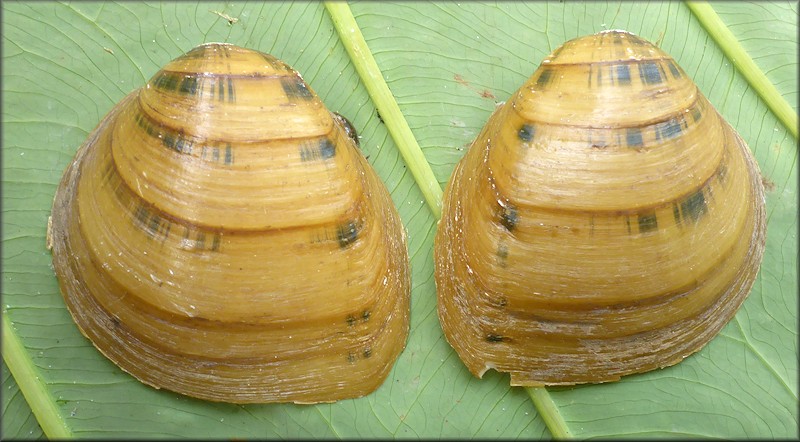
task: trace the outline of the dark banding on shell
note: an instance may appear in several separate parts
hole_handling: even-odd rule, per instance
[[[435,240],[435,270],[440,320],[446,337],[472,373],[479,377],[490,368],[509,373],[513,385],[546,385],[614,381],[624,375],[672,365],[701,348],[733,317],[753,286],[762,258],[766,231],[764,193],[756,163],[744,142],[716,111],[672,58],[647,41],[625,31],[609,31],[569,41],[553,52],[523,86],[493,114],[463,159],[458,163],[445,192],[442,218]]]
[[[105,356],[146,384],[209,400],[233,402],[326,402],[362,396],[379,387],[405,345],[409,327],[410,272],[404,229],[387,190],[341,126],[296,71],[271,55],[226,44],[205,44],[170,62],[142,88],[129,95],[102,120],[70,164],[55,195],[50,232],[54,266],[66,304],[80,329]]]

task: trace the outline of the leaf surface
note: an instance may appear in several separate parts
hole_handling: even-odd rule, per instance
[[[35,440],[44,438],[43,432],[24,397],[4,361],[2,364],[2,386],[3,398],[2,419],[0,431],[6,438],[11,438],[23,440]]]

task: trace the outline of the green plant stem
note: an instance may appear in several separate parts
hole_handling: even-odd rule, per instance
[[[438,220],[441,216],[442,190],[432,171],[387,84],[347,4],[343,2],[325,2],[325,6],[331,17],[340,38],[367,90],[413,176],[420,188],[427,203]]]
[[[560,413],[559,409],[553,401],[551,396],[545,387],[524,387],[531,398],[539,413],[542,417],[547,427],[551,433],[554,439],[572,439],[573,437],[566,423]]]
[[[686,4],[701,24],[717,43],[725,54],[777,117],[796,139],[798,138],[798,115],[791,107],[760,68],[755,63],[730,30],[721,19],[710,4],[706,2],[699,2],[687,1]]]
[[[72,438],[72,434],[54,400],[47,390],[37,374],[38,370],[27,352],[24,348],[16,332],[12,326],[8,313],[4,310],[2,314],[2,352],[3,358],[43,431],[49,439],[57,439]]]

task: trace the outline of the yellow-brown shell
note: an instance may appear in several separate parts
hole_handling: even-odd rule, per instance
[[[76,155],[60,183],[53,206],[51,235],[54,267],[67,305],[80,329],[105,356],[146,384],[209,400],[233,402],[328,402],[365,395],[380,386],[405,345],[408,332],[410,277],[405,232],[387,190],[341,126],[295,70],[270,55],[225,44],[205,44],[170,62],[141,89],[130,94],[105,117]]]
[[[510,373],[512,384],[529,386],[614,381],[624,375],[672,365],[701,348],[731,319],[751,289],[762,259],[766,228],[763,190],[758,168],[745,143],[721,117],[675,61],[653,45],[625,31],[608,31],[567,42],[546,58],[530,79],[493,115],[456,168],[444,194],[443,216],[435,240],[435,274],[439,304],[439,317],[447,339],[473,374],[479,377],[490,368]]]

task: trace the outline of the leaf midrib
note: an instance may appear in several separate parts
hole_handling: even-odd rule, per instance
[[[38,374],[38,370],[23,345],[5,309],[2,311],[2,350],[3,358],[46,436],[51,439],[57,439],[72,438],[72,432],[52,395]]]

